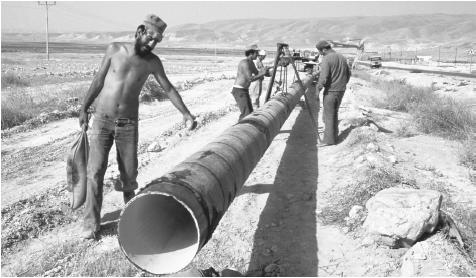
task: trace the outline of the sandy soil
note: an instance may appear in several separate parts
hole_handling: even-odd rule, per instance
[[[377,91],[366,81],[352,78],[341,108],[341,144],[321,149],[316,148],[317,139],[307,109],[296,107],[250,176],[222,219],[212,238],[189,265],[202,269],[211,266],[218,270],[232,268],[251,276],[399,276],[400,259],[407,249],[392,249],[364,243],[358,231],[351,232],[342,226],[324,224],[318,217],[329,202],[328,193],[351,182],[362,167],[368,167],[368,162],[356,158],[366,154],[365,148],[350,146],[346,141],[362,126],[351,126],[352,120],[363,117],[358,107],[370,105],[368,101]],[[229,79],[203,83],[181,93],[192,113],[209,120],[203,122],[196,131],[187,132],[180,128],[181,116],[168,101],[141,105],[139,171],[138,181],[140,186],[160,176],[236,122],[238,115],[230,90],[234,80]],[[2,139],[2,230],[4,230],[4,212],[20,203],[65,187],[65,155],[78,129],[77,119],[66,119],[47,124],[39,128]],[[459,147],[457,142],[421,134],[406,138],[375,131],[378,146],[385,151],[385,156],[395,156],[397,162],[392,167],[422,182],[430,179],[445,182],[454,202],[461,204],[469,211],[476,211],[476,185],[469,180],[468,169],[458,164],[457,152]],[[76,237],[81,217],[76,217],[69,223],[54,226],[36,236],[21,241],[8,248],[2,248],[2,276],[16,276],[24,273],[24,262],[39,256],[48,246],[81,241]],[[411,73],[388,69],[386,78],[406,79],[421,85],[441,84],[441,93],[453,96],[475,104],[475,79],[460,87],[461,78]],[[112,190],[106,190],[103,209],[104,233],[95,245],[87,245],[87,252],[91,253],[118,250],[117,233],[108,223],[115,222],[122,205],[122,195]],[[410,122],[409,116],[403,113],[374,109],[375,113],[380,113],[379,124],[391,131]],[[112,184],[118,175],[114,152],[111,152],[106,181]],[[191,72],[184,74],[171,74],[170,79],[176,82],[204,76],[203,72]],[[223,58],[225,66],[213,74],[234,74],[235,59]],[[159,152],[146,152],[147,147],[156,141],[166,148]],[[62,272],[52,273],[48,268],[37,272],[26,272],[26,274],[58,276]],[[272,272],[265,272],[265,266],[277,265]],[[65,203],[65,193],[58,195]],[[140,270],[131,275],[143,275]]]

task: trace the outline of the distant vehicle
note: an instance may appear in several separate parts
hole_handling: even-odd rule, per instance
[[[302,71],[303,72],[310,67],[314,67],[313,66],[318,64],[319,52],[315,50],[312,50],[307,49],[303,50],[298,50],[298,52],[293,53],[293,57],[294,59],[297,63],[296,64],[298,71]]]
[[[382,65],[382,57],[380,56],[373,56],[369,57],[370,64],[370,68],[380,68]]]

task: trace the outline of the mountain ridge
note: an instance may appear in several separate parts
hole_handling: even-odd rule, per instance
[[[294,47],[305,48],[313,48],[316,42],[321,39],[344,41],[349,38],[360,39],[366,39],[366,49],[387,47],[396,48],[407,48],[411,47],[426,48],[439,46],[446,47],[476,48],[476,15],[468,14],[451,15],[438,13],[439,14],[413,14],[394,16],[364,16],[296,19],[276,19],[262,18],[217,20],[204,23],[189,23],[170,27],[166,30],[162,46],[183,47],[211,47],[242,48],[252,43],[258,43],[261,48],[274,48],[277,42],[286,42]],[[50,42],[93,43],[108,43],[114,41],[134,41],[134,33],[133,28],[131,31],[109,32],[90,32],[50,33],[49,38]],[[44,34],[38,33],[2,33],[2,40],[18,42],[45,41]]]

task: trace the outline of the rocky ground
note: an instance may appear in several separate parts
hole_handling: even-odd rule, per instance
[[[439,228],[412,246],[390,246],[371,239],[362,224],[368,212],[358,198],[348,198],[357,194],[373,194],[385,188],[430,189],[439,191],[443,197],[442,207],[451,215],[464,215],[459,219],[469,219],[469,223],[457,223],[461,227],[475,227],[476,207],[476,188],[471,170],[459,164],[458,153],[460,146],[458,142],[419,133],[412,125],[411,115],[372,107],[370,99],[381,93],[366,80],[352,78],[342,104],[340,116],[340,143],[335,146],[316,148],[317,139],[307,110],[297,106],[249,177],[222,219],[213,236],[189,266],[201,269],[212,267],[219,271],[229,267],[249,276],[475,276],[476,272],[470,253],[447,229]],[[97,242],[83,241],[76,236],[80,226],[81,210],[72,213],[69,208],[69,192],[65,191],[65,155],[79,129],[75,117],[49,123],[33,130],[11,134],[2,139],[2,263],[2,276],[148,276],[127,262],[119,250],[116,230],[118,213],[123,205],[121,195],[112,189],[118,175],[115,154],[111,153],[106,179],[102,232]],[[200,116],[198,129],[191,132],[185,130],[180,115],[169,102],[155,102],[141,105],[140,111],[139,186],[162,175],[236,122],[238,115],[233,98],[229,93],[234,80],[229,78],[206,79],[203,73],[193,69],[170,74],[176,84],[197,78],[206,80],[180,92],[193,114]],[[455,96],[474,103],[475,80],[393,70],[366,70],[377,78],[404,78],[424,86],[438,86],[437,93]],[[233,75],[236,61],[223,58],[225,66],[211,75]],[[114,269],[93,263],[103,257],[124,263]],[[371,184],[382,186],[375,192],[364,192],[376,189]]]

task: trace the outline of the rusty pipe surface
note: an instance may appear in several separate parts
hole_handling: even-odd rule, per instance
[[[229,128],[199,151],[189,157],[163,176],[148,183],[122,210],[118,226],[118,237],[120,248],[128,259],[139,268],[152,274],[167,274],[179,271],[188,265],[199,251],[211,237],[221,218],[277,134],[304,92],[301,86],[294,82],[287,94],[278,94],[260,108]],[[305,88],[311,87],[312,79],[306,76],[302,80]]]

